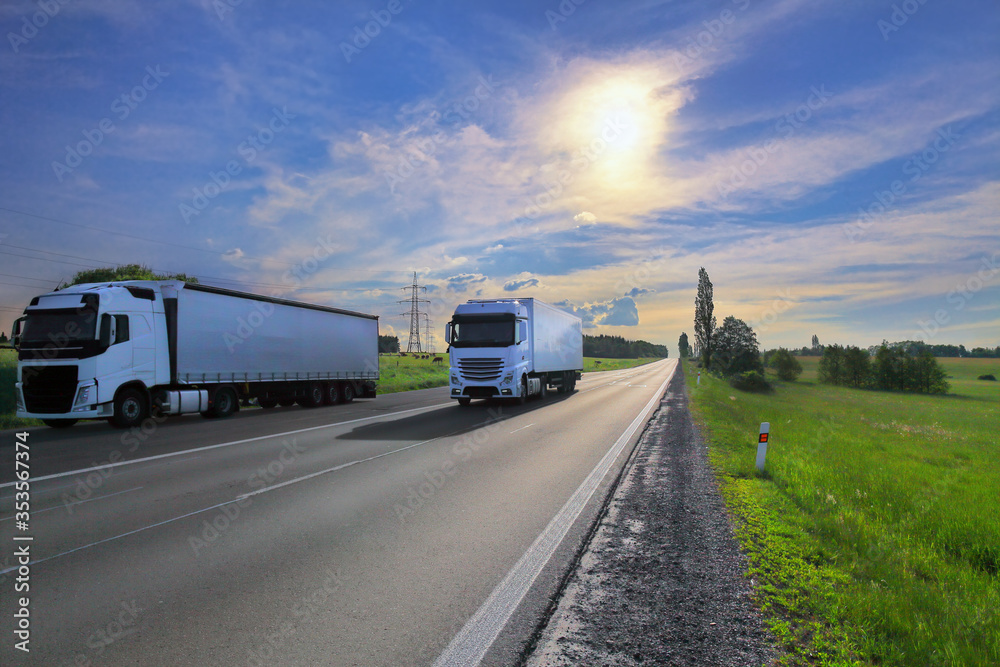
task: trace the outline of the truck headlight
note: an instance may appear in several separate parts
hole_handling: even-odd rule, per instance
[[[81,411],[90,409],[92,402],[92,397],[96,397],[96,385],[92,384],[79,387],[73,404],[73,411]]]
[[[457,376],[458,375],[452,374],[451,377],[451,383],[454,384],[459,384],[459,380]]]
[[[504,376],[501,382],[501,384],[508,384],[512,382],[513,380],[513,371],[508,371]]]

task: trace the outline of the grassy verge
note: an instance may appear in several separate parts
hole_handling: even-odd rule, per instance
[[[975,379],[977,375],[1000,371],[998,360],[940,360],[949,373],[952,393],[942,397],[863,391],[817,384],[815,358],[802,358],[805,371],[797,383],[777,383],[775,394],[761,395],[738,393],[721,380],[703,373],[700,388],[689,382],[692,408],[710,443],[710,457],[735,523],[737,535],[749,557],[751,576],[773,632],[785,652],[781,665],[1000,665],[1000,492],[1000,468],[996,425],[1000,407],[1000,385]],[[772,425],[765,475],[758,475],[754,467],[758,426],[765,420]]]
[[[40,420],[30,419],[20,419],[14,416],[16,406],[15,402],[14,387],[16,380],[17,352],[11,349],[0,349],[0,430],[43,424]]]

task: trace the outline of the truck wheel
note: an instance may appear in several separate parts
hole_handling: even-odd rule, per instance
[[[74,425],[79,420],[75,419],[46,419],[42,420],[44,424],[52,428],[68,428]]]
[[[522,376],[521,383],[521,394],[513,400],[514,404],[518,405],[522,405],[526,402],[527,390],[527,380],[525,376]]]
[[[261,408],[268,409],[274,408],[278,403],[277,399],[273,397],[257,397],[258,404]]]
[[[465,407],[465,406],[469,406],[471,403],[471,398],[467,397],[462,397],[457,399],[459,405]]]
[[[341,399],[341,392],[337,382],[331,382],[326,385],[324,401],[326,405],[334,405],[339,403]]]
[[[539,392],[537,396],[538,400],[543,400],[547,397],[548,391],[547,378],[542,377],[544,378],[540,378],[540,388]]]
[[[230,387],[224,386],[216,389],[212,398],[210,409],[204,415],[211,418],[222,418],[230,416],[238,410],[238,401],[235,390]]]
[[[343,403],[350,403],[354,400],[355,394],[354,385],[350,382],[345,382],[342,388],[342,399]]]
[[[147,396],[142,392],[133,388],[126,388],[119,392],[114,401],[114,416],[111,421],[117,428],[130,428],[138,426],[149,416],[149,405]]]
[[[309,408],[317,407],[323,404],[325,396],[325,392],[322,385],[316,381],[308,384],[305,390],[305,395],[298,401],[301,406]]]

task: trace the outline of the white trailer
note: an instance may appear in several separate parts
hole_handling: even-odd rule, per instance
[[[529,396],[545,397],[549,387],[555,387],[559,393],[573,392],[583,369],[582,324],[580,318],[535,298],[474,300],[458,306],[446,330],[446,340],[449,344],[450,378],[450,396],[467,406],[473,398],[504,398],[522,402]]]
[[[237,410],[241,399],[256,398],[261,407],[298,404],[309,407],[353,400],[355,396],[374,397],[378,370],[378,318],[372,315],[178,281],[123,281],[77,285],[34,298],[15,325],[15,345],[18,349],[17,416],[40,418],[53,427],[69,426],[81,419],[108,419],[120,427],[137,427],[154,411],[168,415],[199,412],[208,417],[224,417]]]

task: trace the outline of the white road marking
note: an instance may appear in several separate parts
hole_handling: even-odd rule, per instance
[[[118,492],[103,495],[85,500],[72,501],[71,504],[75,506],[123,494],[144,488],[145,487],[140,486]],[[32,514],[34,515],[58,509],[65,507],[65,505],[55,506],[39,510],[32,510]],[[0,519],[0,522],[14,519],[14,515]]]
[[[487,599],[454,638],[432,667],[475,667],[479,664],[541,572],[632,436],[648,420],[648,416],[659,401],[676,369],[676,365],[640,413],[601,460]]]
[[[512,434],[530,427],[534,425],[534,423],[532,423],[527,425],[514,430],[508,433]]]
[[[223,443],[138,459],[105,464],[89,468],[70,471],[40,477],[30,478],[29,482],[36,482],[92,472],[126,465],[130,465],[199,452],[272,438],[279,438],[306,432],[399,415],[421,411],[428,411],[453,405],[449,403],[445,403],[372,416],[279,433]],[[16,481],[0,484],[0,488],[13,486]]]

